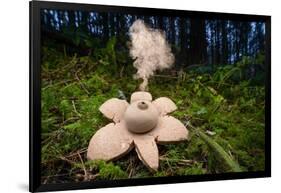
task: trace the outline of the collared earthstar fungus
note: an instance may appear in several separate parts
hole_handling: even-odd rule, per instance
[[[168,144],[187,140],[188,134],[187,128],[177,119],[172,116],[166,115],[178,109],[175,104],[171,99],[164,97],[160,97],[153,101],[152,100],[152,96],[149,92],[137,91],[132,94],[131,97],[130,104],[125,100],[114,98],[108,100],[101,105],[99,109],[104,116],[110,119],[114,122],[107,125],[98,130],[91,139],[88,147],[87,158],[91,160],[103,160],[108,161],[115,160],[126,154],[135,147],[135,149],[139,158],[150,170],[155,171],[159,168],[159,154],[157,144]]]

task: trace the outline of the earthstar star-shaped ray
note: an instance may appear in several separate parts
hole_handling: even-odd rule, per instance
[[[139,159],[151,170],[156,171],[159,166],[159,156],[157,144],[167,144],[187,140],[188,135],[188,131],[184,125],[177,119],[167,114],[176,110],[177,108],[173,101],[166,97],[161,97],[153,101],[150,93],[141,91],[132,93],[130,104],[125,100],[122,100],[115,98],[110,99],[103,103],[99,109],[105,117],[115,121],[98,130],[91,139],[89,145],[87,153],[87,158],[91,160],[106,160],[104,161],[116,160],[127,153],[135,147]]]

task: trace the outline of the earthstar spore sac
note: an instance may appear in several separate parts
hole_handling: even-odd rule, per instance
[[[132,94],[130,104],[126,101],[115,98],[110,99],[103,103],[99,109],[103,114],[106,117],[114,121],[114,123],[111,123],[100,129],[96,132],[90,141],[87,153],[88,160],[103,160],[108,161],[117,159],[126,154],[135,147],[137,153],[139,158],[150,170],[155,171],[159,168],[159,154],[157,144],[165,144],[178,142],[187,140],[188,134],[187,128],[177,119],[167,114],[176,110],[177,108],[173,101],[166,97],[161,97],[153,101],[150,93],[139,91]]]

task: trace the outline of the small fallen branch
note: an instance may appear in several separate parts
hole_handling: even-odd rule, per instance
[[[74,156],[77,156],[78,154],[82,154],[86,152],[87,152],[87,147],[85,148],[83,148],[74,152],[75,153],[70,153],[70,154],[63,157],[67,158],[72,157]]]
[[[82,117],[82,115],[77,111],[76,106],[74,100],[72,100],[72,104],[74,112],[80,117]]]
[[[83,90],[84,88],[84,91],[88,94],[86,95],[90,95],[90,93],[82,82],[78,75],[79,71],[78,71],[75,73],[75,77],[78,82],[80,85]]]
[[[87,181],[88,179],[88,174],[83,160],[79,152],[77,152],[79,158],[81,162],[82,167],[84,172],[84,179],[82,180]]]
[[[166,75],[157,74],[153,75],[154,77],[161,78],[165,78],[178,79],[178,76]]]
[[[194,160],[180,159],[173,159],[161,156],[159,159],[162,161],[173,162],[177,162],[178,165],[186,165],[190,166],[195,163],[196,163],[198,162]]]

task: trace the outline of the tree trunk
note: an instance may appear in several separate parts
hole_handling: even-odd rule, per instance
[[[191,64],[205,64],[206,62],[207,50],[206,45],[206,39],[205,24],[205,20],[203,19],[197,18],[193,18],[191,19],[190,34],[190,56]]]
[[[186,19],[184,18],[180,18],[179,21],[179,37],[180,43],[179,41],[180,49],[180,55],[179,53],[180,60],[178,61],[182,61],[182,63],[181,65],[187,65],[190,63],[187,60],[188,53],[187,44],[187,33],[186,29],[187,29],[186,23]],[[182,67],[184,66],[180,66]]]
[[[102,33],[104,41],[107,41],[109,38],[109,20],[108,22],[109,18],[108,13],[101,13],[101,17],[103,26],[103,35]]]
[[[227,23],[224,19],[221,24],[222,30],[222,62],[224,65],[228,63],[228,48],[227,33],[228,33],[227,30]]]
[[[169,18],[170,28],[170,42],[171,44],[175,44],[175,35],[176,37],[175,28],[175,21],[173,17],[171,17]]]
[[[116,30],[115,25],[114,17],[115,19],[115,14],[111,13],[110,13],[109,17],[110,29],[110,35],[111,37],[115,35],[115,28]]]

